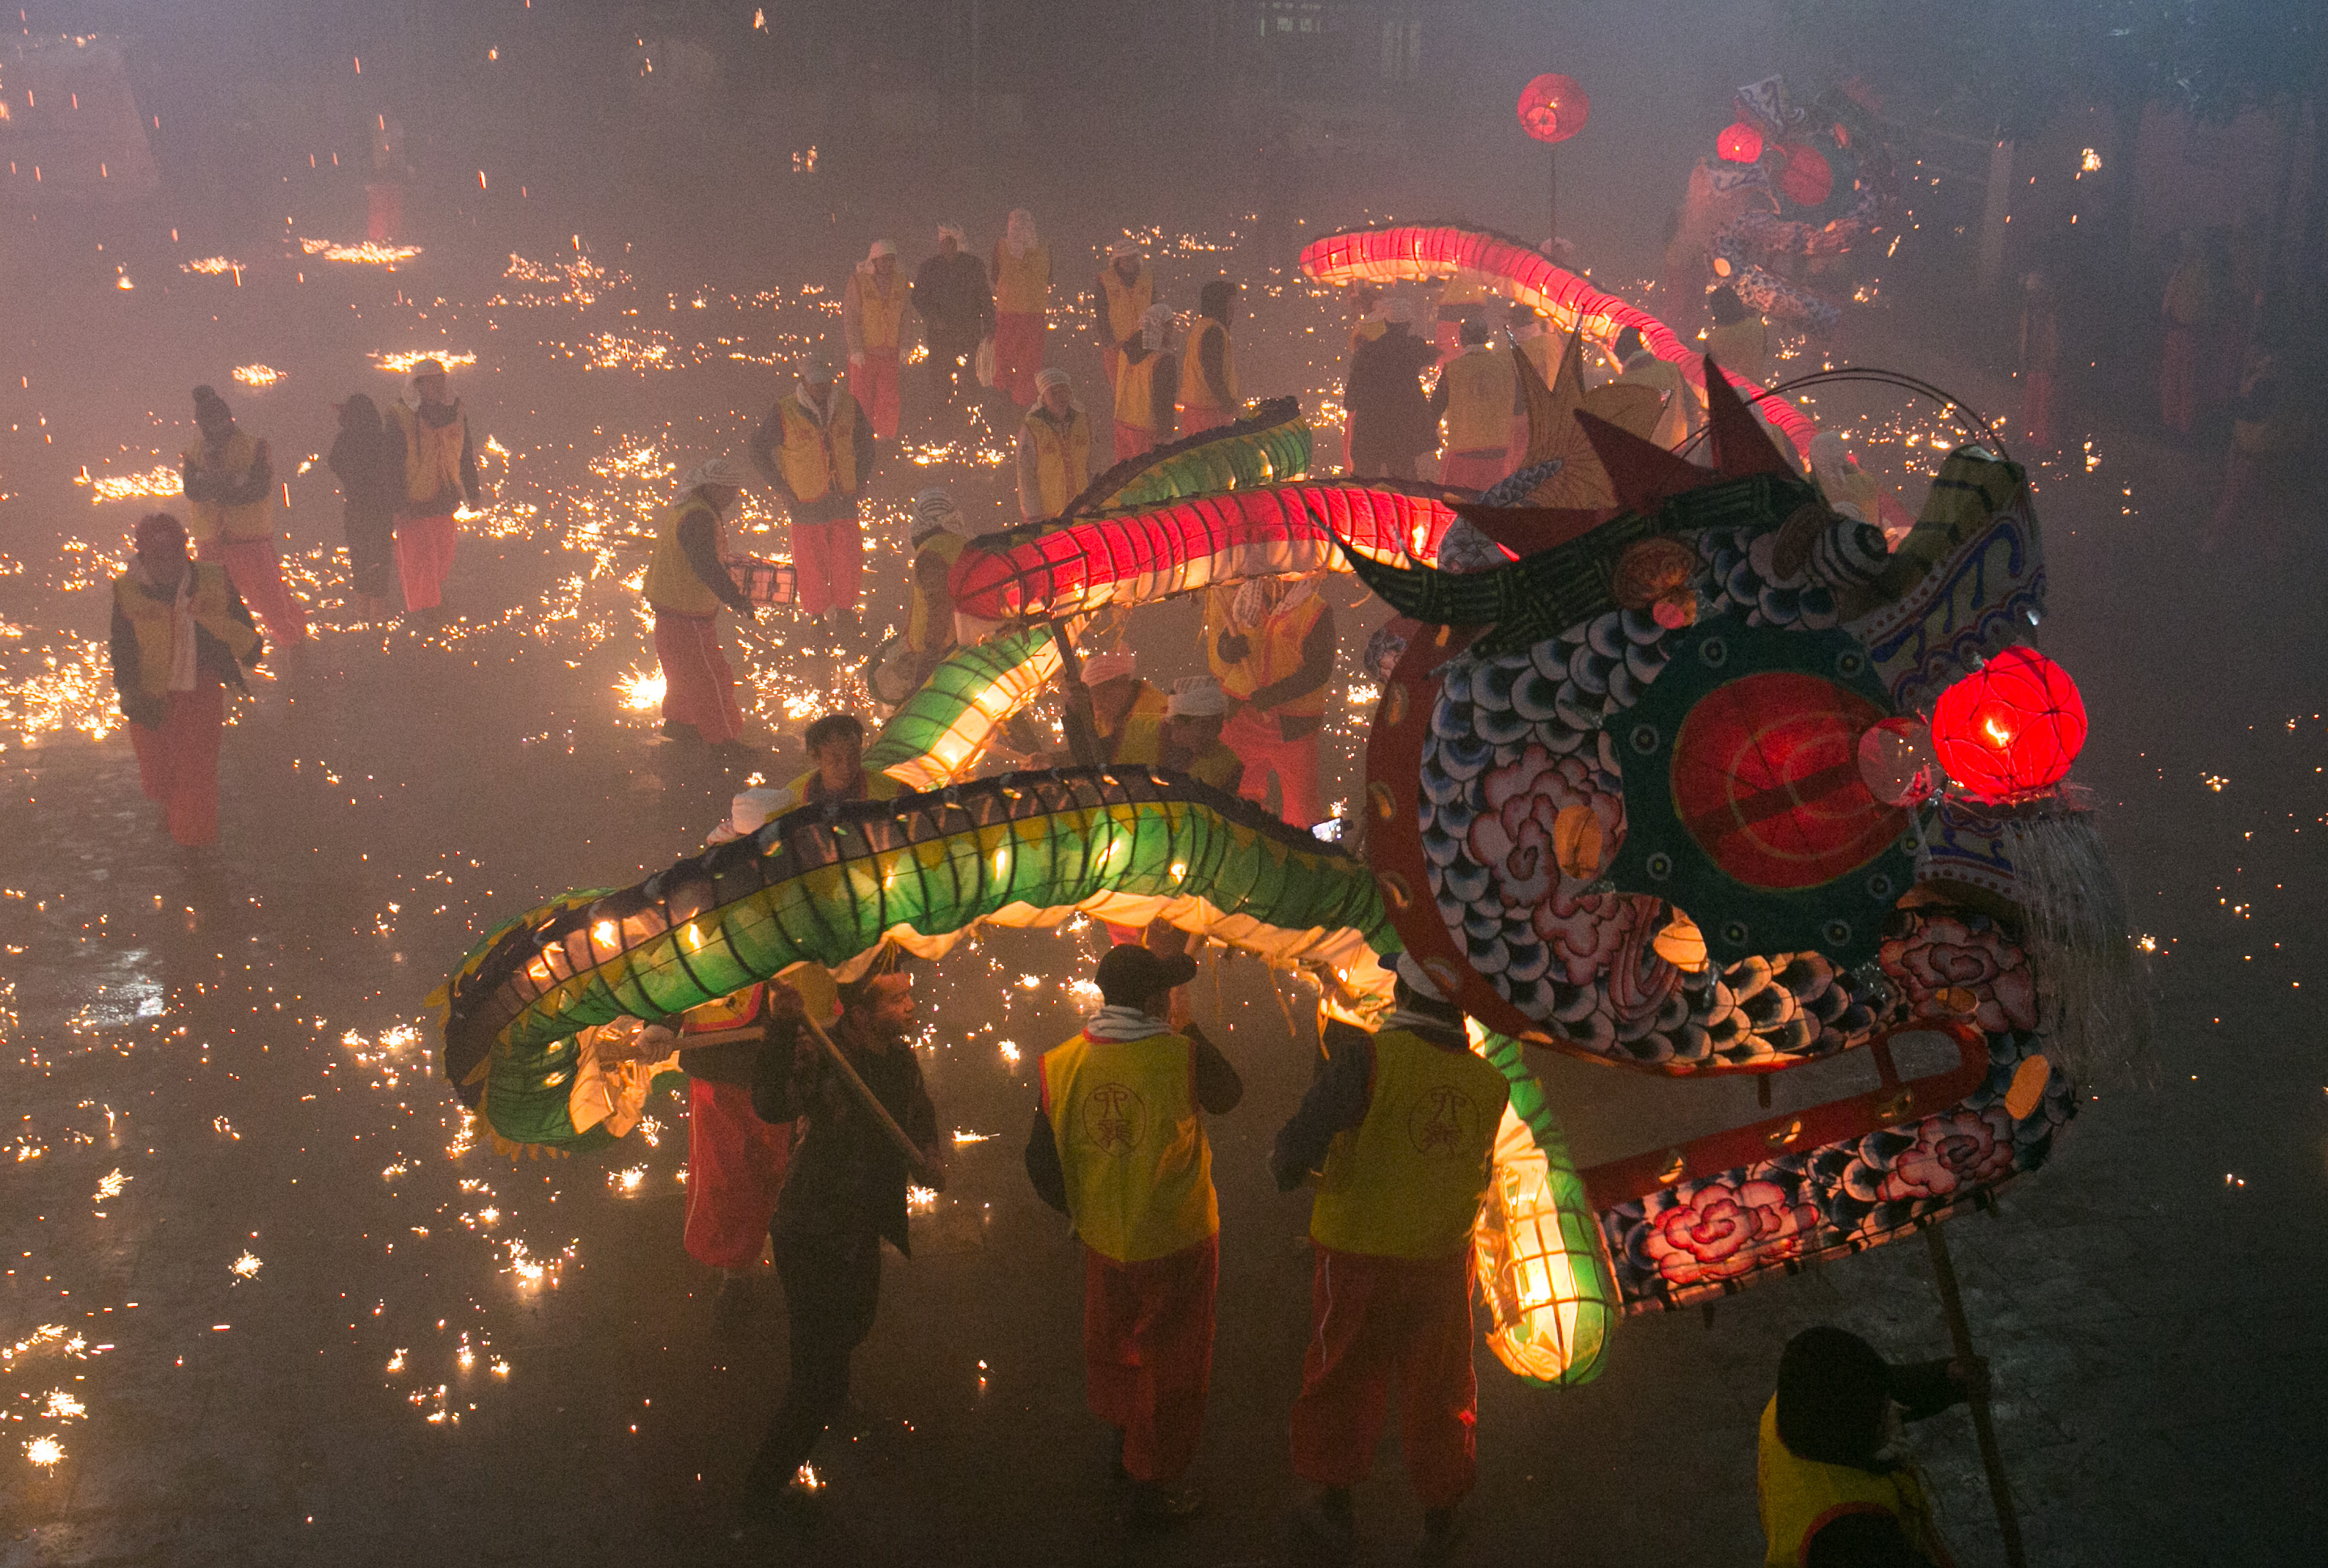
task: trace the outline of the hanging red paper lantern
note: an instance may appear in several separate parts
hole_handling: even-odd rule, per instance
[[[1783,149],[1787,160],[1778,180],[1780,193],[1789,202],[1803,207],[1819,207],[1826,202],[1832,192],[1834,179],[1832,168],[1826,157],[1814,147],[1799,144],[1788,144]]]
[[[1750,164],[1758,162],[1762,155],[1764,143],[1761,132],[1752,124],[1741,121],[1725,127],[1717,136],[1717,152],[1723,161]]]
[[[1541,142],[1555,143],[1566,140],[1582,129],[1590,115],[1590,99],[1575,79],[1561,73],[1544,73],[1531,80],[1521,94],[1516,109],[1521,125],[1530,136]]]
[[[1984,801],[2001,802],[2049,787],[2065,776],[2088,736],[2088,718],[2079,690],[2066,671],[2032,649],[2016,645],[1995,656],[1977,672],[1957,681],[1941,693],[1932,715],[1931,735],[1944,770],[1964,791]]]

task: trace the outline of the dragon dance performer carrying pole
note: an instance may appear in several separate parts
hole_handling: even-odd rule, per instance
[[[1255,578],[1234,589],[1216,589],[1207,596],[1206,652],[1213,671],[1229,695],[1242,703],[1223,730],[1222,739],[1244,764],[1239,793],[1245,798],[1266,805],[1270,778],[1278,781],[1281,818],[1298,827],[1311,827],[1325,816],[1319,784],[1319,737],[1333,670],[1337,634],[1333,613],[1308,578]]]
[[[1151,1528],[1190,1516],[1202,1505],[1200,1489],[1179,1484],[1194,1459],[1208,1390],[1218,1263],[1218,1208],[1201,1113],[1226,1114],[1242,1100],[1243,1083],[1235,1070],[1194,1024],[1168,1025],[1176,990],[1195,977],[1196,962],[1183,953],[1165,959],[1139,945],[1112,947],[1094,973],[1103,1004],[1081,1031],[1041,1059],[1041,1098],[1028,1136],[1025,1164],[1038,1196],[1073,1220],[1085,1247],[1084,1338],[1089,1407],[1120,1434],[1119,1466],[1134,1486],[1131,1522]]]
[[[278,647],[301,643],[309,635],[305,607],[291,596],[283,581],[275,530],[276,484],[267,442],[239,428],[228,405],[211,386],[198,386],[192,391],[194,418],[203,438],[182,455],[182,486],[188,503],[192,536],[203,560],[221,563],[239,595]]]

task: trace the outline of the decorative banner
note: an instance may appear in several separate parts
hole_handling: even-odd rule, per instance
[[[1328,969],[1341,989],[1361,998],[1387,998],[1388,977],[1373,955],[1389,936],[1373,878],[1360,861],[1250,804],[1176,775],[1133,769],[1080,769],[1008,775],[938,793],[801,809],[624,890],[568,895],[501,928],[470,954],[443,991],[446,1075],[502,1141],[521,1146],[571,1144],[580,1133],[574,1098],[592,1076],[577,1035],[620,1018],[665,1019],[810,962],[844,972],[887,940],[924,958],[939,956],[981,920],[1015,927],[1058,925],[1077,913],[1130,926],[1157,919],[1288,967]]]
[[[1585,336],[1606,347],[1627,327],[1635,328],[1656,356],[1676,364],[1688,385],[1704,392],[1703,358],[1657,317],[1593,286],[1589,281],[1555,265],[1524,242],[1486,231],[1453,226],[1405,225],[1338,234],[1313,241],[1301,252],[1303,272],[1322,283],[1424,281],[1464,276],[1486,278],[1507,296],[1548,315],[1560,331],[1581,329]],[[1785,435],[1806,461],[1815,427],[1803,413],[1785,399],[1767,394],[1757,399],[1752,407]]]
[[[1327,479],[1286,484],[1187,501],[1145,512],[1060,521],[983,536],[972,541],[950,571],[950,591],[958,612],[990,621],[1081,615],[1110,604],[1136,605],[1257,577],[1349,569],[1335,536],[1366,556],[1431,560],[1456,513],[1441,487],[1391,481]]]
[[[1286,397],[1256,404],[1253,414],[1230,425],[1198,433],[1121,462],[1098,476],[1061,514],[1068,519],[1166,505],[1174,502],[1298,479],[1309,473],[1313,442],[1297,397]]]
[[[975,764],[1001,724],[1033,700],[1059,672],[1060,658],[1050,627],[1038,624],[1014,631],[990,642],[961,649],[941,662],[883,727],[863,755],[866,769],[885,774],[916,792],[942,788]]]

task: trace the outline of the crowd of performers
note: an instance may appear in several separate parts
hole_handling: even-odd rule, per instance
[[[1312,1089],[1277,1133],[1269,1166],[1280,1189],[1314,1187],[1312,1319],[1289,1434],[1295,1472],[1313,1488],[1300,1518],[1310,1543],[1339,1556],[1356,1550],[1352,1488],[1366,1477],[1394,1385],[1407,1478],[1424,1512],[1423,1553],[1451,1548],[1477,1468],[1470,1247],[1508,1087],[1469,1044],[1464,1018],[1420,964],[1400,959],[1392,1009],[1373,1031],[1328,1025]],[[846,1404],[851,1355],[873,1328],[883,1243],[909,1253],[908,1189],[945,1186],[940,1124],[915,1056],[911,975],[879,960],[846,984],[811,965],[680,1018],[648,1021],[620,1050],[678,1059],[690,1083],[686,1251],[721,1277],[714,1319],[731,1329],[746,1319],[765,1243],[789,1310],[790,1377],[746,1481],[753,1510],[794,1507],[818,1440]],[[859,511],[881,444],[897,438],[907,316],[919,318],[935,409],[984,385],[1022,409],[1014,454],[1020,517],[1057,517],[1100,463],[1093,422],[1065,371],[1044,363],[1052,258],[1023,210],[981,261],[951,224],[909,283],[890,241],[874,241],[842,297],[846,364],[809,357],[748,438],[746,464],[717,456],[690,470],[658,520],[642,587],[665,681],[664,735],[753,761],[717,617],[760,614],[724,527],[756,479],[788,515],[795,616],[835,637],[859,636],[864,548]],[[1235,1113],[1244,1092],[1237,1068],[1188,1017],[1186,938],[1164,926],[1117,930],[1093,978],[1103,1005],[1044,1056],[1024,1163],[1036,1193],[1071,1220],[1085,1253],[1084,1333],[1089,1405],[1111,1430],[1132,1524],[1165,1526],[1202,1505],[1189,1475],[1206,1405],[1219,1268],[1219,1216],[1205,1119]],[[223,696],[263,651],[308,635],[277,561],[268,451],[203,387],[183,475],[191,530],[164,513],[138,524],[136,562],[116,585],[113,663],[146,790],[182,844],[213,839]],[[1208,591],[1200,673],[1159,687],[1122,647],[1079,660],[1097,761],[1167,768],[1270,806],[1296,827],[1325,819],[1319,746],[1339,643],[1335,615],[1311,578],[1281,577]],[[1461,279],[1443,287],[1426,337],[1407,299],[1353,289],[1341,457],[1348,471],[1483,491],[1515,470],[1527,449],[1523,375],[1550,381],[1556,359],[1543,319]],[[1945,1562],[1920,1484],[1880,1456],[1888,1409],[1920,1416],[1962,1397],[1982,1367],[1890,1368],[1851,1335],[1815,1329],[1791,1346],[1761,1432],[1760,1477],[1773,1563]],[[434,610],[453,560],[456,512],[485,500],[467,418],[441,363],[420,362],[410,403],[348,399],[329,461],[345,495],[352,607],[364,618]],[[1108,442],[1116,461],[1240,418],[1236,283],[1205,282],[1183,331],[1136,244],[1111,247],[1089,293],[1110,393]],[[958,646],[997,629],[956,614],[947,583],[972,532],[947,491],[927,489],[912,504],[902,665],[908,690]],[[903,786],[863,765],[864,722],[835,712],[807,728],[805,769],[787,784],[740,793],[713,841],[740,838],[796,806],[896,796]],[[1676,445],[1703,417],[1677,371],[1627,333],[1604,371],[1659,397],[1656,440]],[[1887,496],[1826,436],[1812,467],[1833,504],[1888,525]],[[1717,353],[1745,375],[1761,372],[1766,324],[1726,289],[1712,298]]]

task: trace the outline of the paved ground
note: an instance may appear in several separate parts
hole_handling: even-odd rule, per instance
[[[479,352],[468,395],[510,453],[495,540],[465,544],[447,633],[332,634],[286,662],[227,737],[225,838],[212,855],[183,857],[155,835],[125,743],[52,730],[0,753],[2,1136],[0,1564],[791,1561],[793,1551],[731,1538],[728,1500],[781,1380],[784,1319],[772,1294],[745,1335],[711,1334],[704,1275],[679,1250],[684,1133],[676,1105],[613,1156],[516,1167],[468,1142],[430,1060],[423,996],[484,926],[567,887],[623,882],[697,842],[732,782],[674,764],[615,699],[619,678],[647,662],[622,594],[559,540],[652,486],[641,459],[730,445],[769,393],[760,358],[782,352],[800,283],[694,268],[612,217],[585,240],[607,271],[601,304],[485,305],[531,286],[502,257],[570,264],[543,230],[448,240],[397,278],[269,262],[242,285],[181,274],[158,243],[136,252],[134,297],[66,242],[14,280],[44,305],[0,388],[0,544],[9,701],[100,709],[40,671],[101,632],[102,597],[68,590],[77,540],[112,551],[136,503],[89,504],[74,472],[138,473],[177,448],[183,387],[262,359],[291,380],[241,401],[287,470],[327,435],[326,396],[391,385],[361,354],[439,344]],[[2320,718],[2317,516],[2285,561],[2191,549],[2216,461],[2103,423],[2097,467],[2049,465],[2042,482],[2056,594],[2046,643],[2084,685],[2095,728],[2084,762],[2138,922],[2163,947],[2156,1083],[2102,1087],[2049,1169],[1949,1233],[1976,1333],[1995,1362],[2000,1432],[2036,1564],[2303,1563],[2328,1558],[2320,1468],[2328,1090],[2319,1037],[2328,725]],[[1027,1059],[1064,1034],[1088,936],[1001,935],[925,976],[931,1083],[945,1124],[969,1131],[955,1187],[889,1268],[850,1429],[830,1442],[831,1503],[812,1557],[839,1563],[1268,1563],[1284,1559],[1285,1422],[1307,1321],[1303,1203],[1269,1188],[1261,1155],[1309,1072],[1257,971],[1230,967],[1216,984],[1248,1101],[1216,1130],[1225,1228],[1215,1395],[1200,1469],[1214,1506],[1184,1533],[1146,1543],[1116,1529],[1095,1423],[1081,1411],[1076,1252],[1017,1168],[1031,1092]],[[1477,1562],[1753,1562],[1752,1429],[1784,1338],[1809,1321],[1844,1322],[1900,1355],[1945,1348],[1923,1251],[1905,1245],[1755,1290],[1714,1312],[1625,1323],[1606,1376],[1582,1391],[1530,1391],[1482,1356],[1481,1476],[1469,1550]],[[1543,1063],[1586,1156],[1646,1146],[1683,1087]],[[1967,1424],[1954,1413],[1918,1434],[1963,1563],[2000,1560]],[[1252,384],[1322,389],[1323,304],[1269,302],[1246,361]],[[999,506],[974,432],[953,423],[884,474],[882,521],[933,472]],[[2010,394],[1954,350],[1879,321],[1869,344],[2001,408]],[[1393,1561],[1416,1524],[1390,1452],[1360,1502],[1371,1561]],[[819,671],[764,650],[765,712],[813,699]],[[311,546],[335,521],[325,486],[294,477],[294,537]],[[1159,610],[1137,634],[1166,667],[1186,655],[1185,613]],[[897,605],[895,557],[881,556],[881,610]]]

